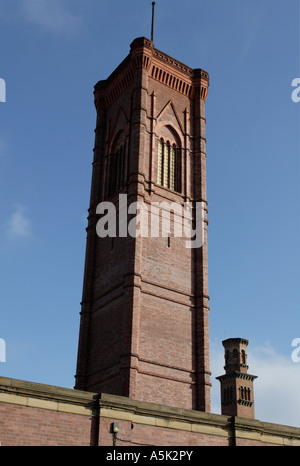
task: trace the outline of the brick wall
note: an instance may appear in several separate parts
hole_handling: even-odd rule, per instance
[[[115,446],[222,446],[239,445],[243,446],[268,445],[300,445],[300,428],[265,423],[252,419],[225,416],[149,403],[118,396],[92,393],[4,378],[0,378],[0,441],[2,446],[80,446],[97,445],[110,447]],[[118,421],[120,428],[114,443],[111,424]]]
[[[202,434],[195,432],[179,431],[179,430],[155,426],[151,425],[135,424],[129,421],[119,421],[119,425],[120,429],[114,443],[111,431],[111,424],[115,422],[115,418],[104,418],[100,420],[100,426],[99,445],[118,446],[172,446],[228,446],[230,443],[230,439],[223,437],[206,434]]]
[[[44,409],[32,408],[24,406],[19,406],[7,404],[0,404],[0,436],[1,446],[90,446],[91,424],[90,418],[74,414],[54,412]]]
[[[73,445],[87,446],[95,443],[95,425],[93,419],[96,395],[63,388],[0,377],[0,441],[2,446],[69,446]]]

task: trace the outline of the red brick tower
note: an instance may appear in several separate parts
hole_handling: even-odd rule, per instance
[[[87,234],[86,257],[75,389],[123,395],[134,399],[210,412],[209,329],[209,304],[207,274],[206,168],[205,107],[209,83],[208,73],[200,69],[192,69],[155,48],[151,39],[137,38],[131,45],[130,53],[107,80],[98,82],[94,92],[97,117],[91,192]],[[186,201],[193,204],[193,223],[196,219],[196,205],[204,205],[204,238],[202,247],[187,248],[185,238],[172,234],[174,226],[181,223],[184,214],[171,212],[170,230],[167,235],[154,237],[133,237],[125,234],[123,227],[116,235],[100,238],[96,230],[100,209],[96,207],[105,201],[113,202],[117,213],[125,211],[119,194],[127,195],[127,206],[134,202],[141,202],[149,209],[157,202],[175,203],[182,207]]]
[[[225,350],[225,365],[224,367],[226,374],[216,378],[221,382],[221,400],[222,414],[232,416],[239,416],[254,419],[254,400],[253,381],[258,377],[248,374],[247,356],[246,349],[249,341],[241,338],[230,338],[222,342]]]

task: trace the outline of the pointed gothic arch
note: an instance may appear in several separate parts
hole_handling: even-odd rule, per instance
[[[126,174],[126,138],[124,130],[120,130],[115,137],[110,147],[110,152],[108,156],[107,163],[107,181],[106,190],[109,197],[117,192],[124,186],[126,179],[125,172]]]
[[[178,134],[171,125],[166,125],[161,128],[160,135],[158,142],[157,155],[156,162],[157,160],[156,180],[157,184],[163,187],[179,193],[182,193],[182,184],[181,180],[182,174],[182,151],[180,138]]]

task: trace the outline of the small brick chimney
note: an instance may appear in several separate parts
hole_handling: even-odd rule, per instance
[[[246,351],[248,344],[248,340],[241,338],[230,338],[222,342],[225,350],[225,374],[216,378],[221,383],[221,402],[222,414],[232,416],[236,416],[254,419],[254,400],[253,381],[258,377],[248,374],[247,355]]]

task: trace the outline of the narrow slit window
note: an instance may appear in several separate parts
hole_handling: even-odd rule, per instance
[[[170,186],[169,186],[171,190],[175,190],[175,149],[173,145],[171,148],[170,146]]]
[[[117,149],[115,153],[113,153],[109,156],[108,163],[108,187],[107,192],[108,196],[111,196],[121,189],[125,183],[125,145],[123,145]]]
[[[164,170],[163,185],[164,187],[169,188],[169,150],[170,148],[168,144],[165,144],[164,147]]]
[[[163,177],[162,179],[163,171],[163,142],[161,141],[159,141],[158,152],[158,164],[157,177],[157,181],[159,185],[163,185],[162,184]]]

